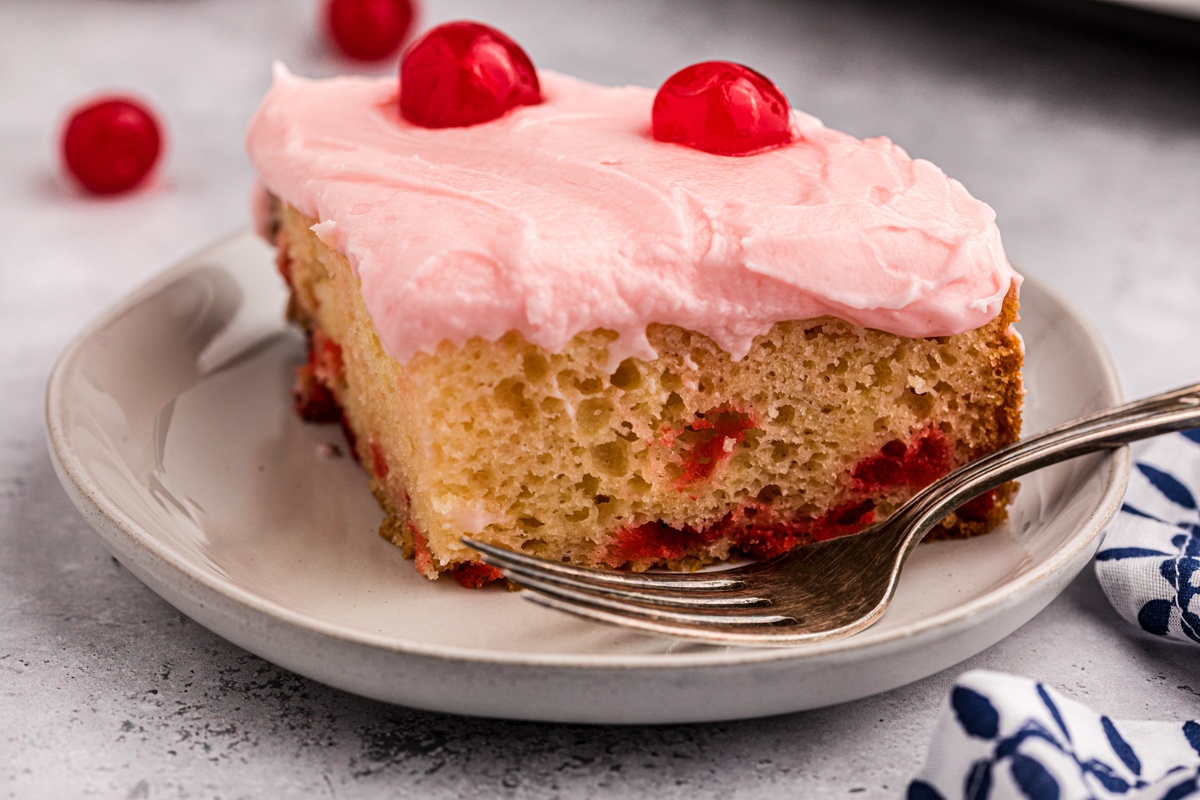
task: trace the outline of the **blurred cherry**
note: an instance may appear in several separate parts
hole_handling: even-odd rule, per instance
[[[124,97],[103,97],[74,110],[61,136],[61,151],[67,170],[88,190],[97,194],[113,194],[130,190],[143,181],[157,161],[161,148],[160,127],[152,112],[136,100]]]
[[[789,105],[785,96],[768,78],[749,68],[732,62],[711,61],[691,65],[669,77],[656,94],[652,111],[652,126],[654,138],[661,141],[678,143],[719,155],[748,155],[779,147],[791,141]]]
[[[333,40],[346,55],[359,60],[372,61],[384,59],[394,54],[399,48],[410,28],[413,17],[413,7],[409,0],[330,0],[326,8],[326,21]]]
[[[471,22],[452,22],[433,28],[412,44],[403,55],[400,68],[400,110],[403,117],[414,124],[429,128],[459,127],[473,125],[496,119],[517,105],[533,105],[542,102],[540,86],[535,68],[526,53],[506,35],[488,26]]]

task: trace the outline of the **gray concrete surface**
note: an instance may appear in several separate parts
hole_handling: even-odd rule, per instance
[[[225,642],[180,615],[113,561],[68,502],[52,473],[43,443],[42,392],[53,358],[82,323],[166,265],[246,222],[251,171],[242,151],[242,128],[267,85],[270,59],[281,56],[302,75],[345,71],[314,34],[314,3],[233,0],[10,0],[0,6],[0,391],[0,790],[5,797],[229,798],[244,797],[897,797],[919,765],[940,704],[955,674],[980,666],[1035,677],[1118,718],[1200,718],[1200,652],[1137,635],[1115,617],[1089,570],[1031,624],[964,664],[911,686],[844,706],[756,721],[677,727],[599,728],[465,719],[391,707],[336,691],[283,671]],[[1055,287],[1093,320],[1109,344],[1130,397],[1200,379],[1200,67],[1197,59],[1093,36],[981,4],[852,0],[622,0],[430,0],[423,24],[468,16],[499,25],[521,42],[539,64],[603,82],[655,84],[686,63],[708,58],[743,60],[776,79],[794,104],[858,136],[889,135],[914,154],[932,159],[995,207],[1011,260]],[[168,127],[167,161],[156,185],[129,198],[98,200],[78,196],[57,175],[54,141],[65,110],[82,98],[111,87],[137,91],[158,106]]]

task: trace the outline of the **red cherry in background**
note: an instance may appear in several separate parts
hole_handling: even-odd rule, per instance
[[[132,189],[144,179],[157,161],[161,148],[160,128],[152,112],[134,99],[122,97],[105,97],[74,110],[61,136],[61,151],[67,169],[88,190],[97,194],[114,194]]]
[[[671,76],[660,88],[655,98],[652,111],[653,137],[659,141],[674,142],[719,155],[749,155],[781,146],[791,141],[789,105],[785,96],[768,78],[749,68],[732,62],[710,61],[689,66]]]
[[[413,19],[413,8],[409,0],[329,0],[326,9],[326,22],[332,38],[339,48],[350,57],[366,61],[383,60],[397,51],[409,30]]]
[[[427,128],[462,127],[495,120],[517,105],[535,105],[542,101],[537,73],[527,54],[511,39],[499,31],[481,24],[466,21],[449,23],[433,28],[412,44],[403,55],[400,68],[400,111],[405,120]]]

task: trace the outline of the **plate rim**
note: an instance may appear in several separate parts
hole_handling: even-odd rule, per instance
[[[246,227],[219,239],[147,280],[87,323],[68,343],[51,368],[45,396],[46,436],[56,471],[72,499],[80,500],[124,535],[130,545],[203,590],[271,620],[349,644],[453,662],[465,661],[510,666],[576,669],[678,669],[728,667],[853,654],[857,650],[884,648],[940,629],[955,630],[972,617],[997,609],[1029,592],[1068,565],[1079,552],[1090,545],[1116,511],[1123,498],[1130,468],[1128,446],[1116,448],[1104,457],[1101,468],[1107,467],[1105,490],[1076,533],[1046,559],[1024,573],[963,604],[903,625],[882,637],[862,639],[858,636],[785,648],[717,648],[698,652],[643,654],[586,654],[504,651],[432,643],[375,634],[322,620],[251,592],[210,571],[198,569],[127,515],[87,470],[72,443],[65,420],[69,411],[64,388],[83,349],[99,332],[183,275],[199,268],[219,253],[258,236]],[[1122,389],[1111,355],[1092,323],[1043,282],[1023,272],[1022,277],[1066,311],[1098,356],[1106,390],[1121,403]],[[86,512],[83,516],[107,545],[110,540]]]

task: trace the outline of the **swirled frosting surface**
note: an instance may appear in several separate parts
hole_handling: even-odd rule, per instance
[[[458,346],[475,335],[495,340],[511,329],[550,351],[559,351],[574,335],[602,327],[619,333],[609,350],[612,365],[629,356],[655,357],[645,334],[648,323],[670,323],[706,334],[737,359],[776,322],[831,314],[859,325],[911,337],[950,335],[981,327],[997,315],[1010,285],[1021,280],[1006,261],[992,210],[929,161],[912,158],[886,138],[858,140],[793,110],[794,143],[759,155],[728,158],[654,140],[649,133],[654,90],[637,87],[606,88],[547,71],[540,72],[545,102],[517,108],[498,120],[466,128],[424,129],[399,118],[395,78],[301,79],[277,65],[274,83],[249,127],[248,149],[264,187],[318,222],[314,232],[349,259],[360,280],[364,302],[386,351],[402,363],[447,341]]]

